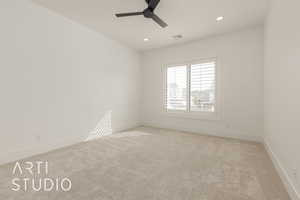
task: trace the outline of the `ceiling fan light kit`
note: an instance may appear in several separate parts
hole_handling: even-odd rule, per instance
[[[152,19],[163,28],[167,27],[168,25],[159,17],[154,13],[154,11],[158,5],[160,1],[161,0],[146,0],[146,2],[148,5],[148,7],[141,12],[136,12],[124,13],[120,13],[116,14],[116,17],[122,17],[135,16],[142,15],[146,18],[150,18]]]

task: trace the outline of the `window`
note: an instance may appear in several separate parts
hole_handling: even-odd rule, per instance
[[[211,59],[212,60],[207,60],[179,65],[168,66],[166,69],[166,74],[165,109],[169,112],[201,113],[215,113],[216,111],[216,61]]]
[[[191,111],[214,112],[215,110],[215,62],[206,62],[208,63],[195,64],[190,66],[190,109]]]
[[[177,66],[175,67],[169,67],[167,70],[167,109],[170,110],[187,110],[187,66]]]

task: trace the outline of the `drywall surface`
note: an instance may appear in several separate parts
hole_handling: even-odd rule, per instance
[[[176,129],[200,133],[253,140],[260,140],[263,132],[263,35],[263,27],[253,27],[253,28],[220,36],[210,38],[183,45],[148,51],[142,54],[143,87],[142,100],[142,124],[157,127]],[[186,61],[209,58],[217,57],[217,62],[220,77],[218,85],[220,90],[220,120],[210,120],[183,118],[179,116],[170,116],[166,114],[163,108],[163,75],[162,68],[169,63],[181,63]]]
[[[6,162],[30,155],[39,153],[87,139],[92,134],[105,134],[137,126],[139,119],[139,54],[132,50],[104,37],[103,36],[35,4],[28,0],[2,0],[0,8],[0,27],[1,31],[0,44],[0,85],[1,89],[0,108],[1,127],[0,154],[0,163]]]
[[[278,0],[272,0],[269,14],[266,21],[265,36],[265,71],[264,75],[265,91],[265,102],[264,106],[265,110],[265,141],[272,150],[283,170],[282,173],[287,175],[285,178],[289,185],[290,194],[296,199],[296,190],[298,190],[298,196],[300,191],[300,128],[299,124],[300,120],[300,34],[300,24],[299,22],[300,14],[299,10],[300,6],[300,0],[288,0],[284,1]]]

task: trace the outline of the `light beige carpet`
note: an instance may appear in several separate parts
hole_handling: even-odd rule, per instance
[[[72,182],[72,188],[70,192],[54,191],[49,192],[11,191],[12,185],[11,181],[16,175],[12,175],[14,163],[5,165],[0,167],[0,199],[7,200],[15,199],[38,200],[50,199],[61,200],[193,200],[288,200],[289,198],[264,148],[261,144],[236,140],[159,129],[147,128],[139,128],[134,130],[103,137],[97,140],[76,145],[27,159],[27,161],[49,161],[49,173],[46,177],[68,177]],[[32,175],[26,173],[21,176],[26,176],[31,179]],[[33,175],[36,179],[40,176],[44,177],[45,175]]]

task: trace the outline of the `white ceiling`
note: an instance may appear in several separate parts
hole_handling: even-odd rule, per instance
[[[250,26],[262,24],[267,10],[268,0],[162,0],[155,11],[155,13],[168,23],[168,27],[164,29],[155,24],[151,19],[147,19],[142,16],[138,16],[122,18],[116,18],[114,14],[120,12],[142,11],[147,5],[144,0],[32,0],[39,4],[100,32],[105,35],[137,50],[144,50],[162,47],[184,42],[191,41],[214,35],[241,29]],[[179,40],[172,39],[172,35],[182,34],[184,38]],[[220,22],[215,21],[218,16],[224,16],[224,20]],[[148,42],[143,41],[144,38],[150,38]]]

